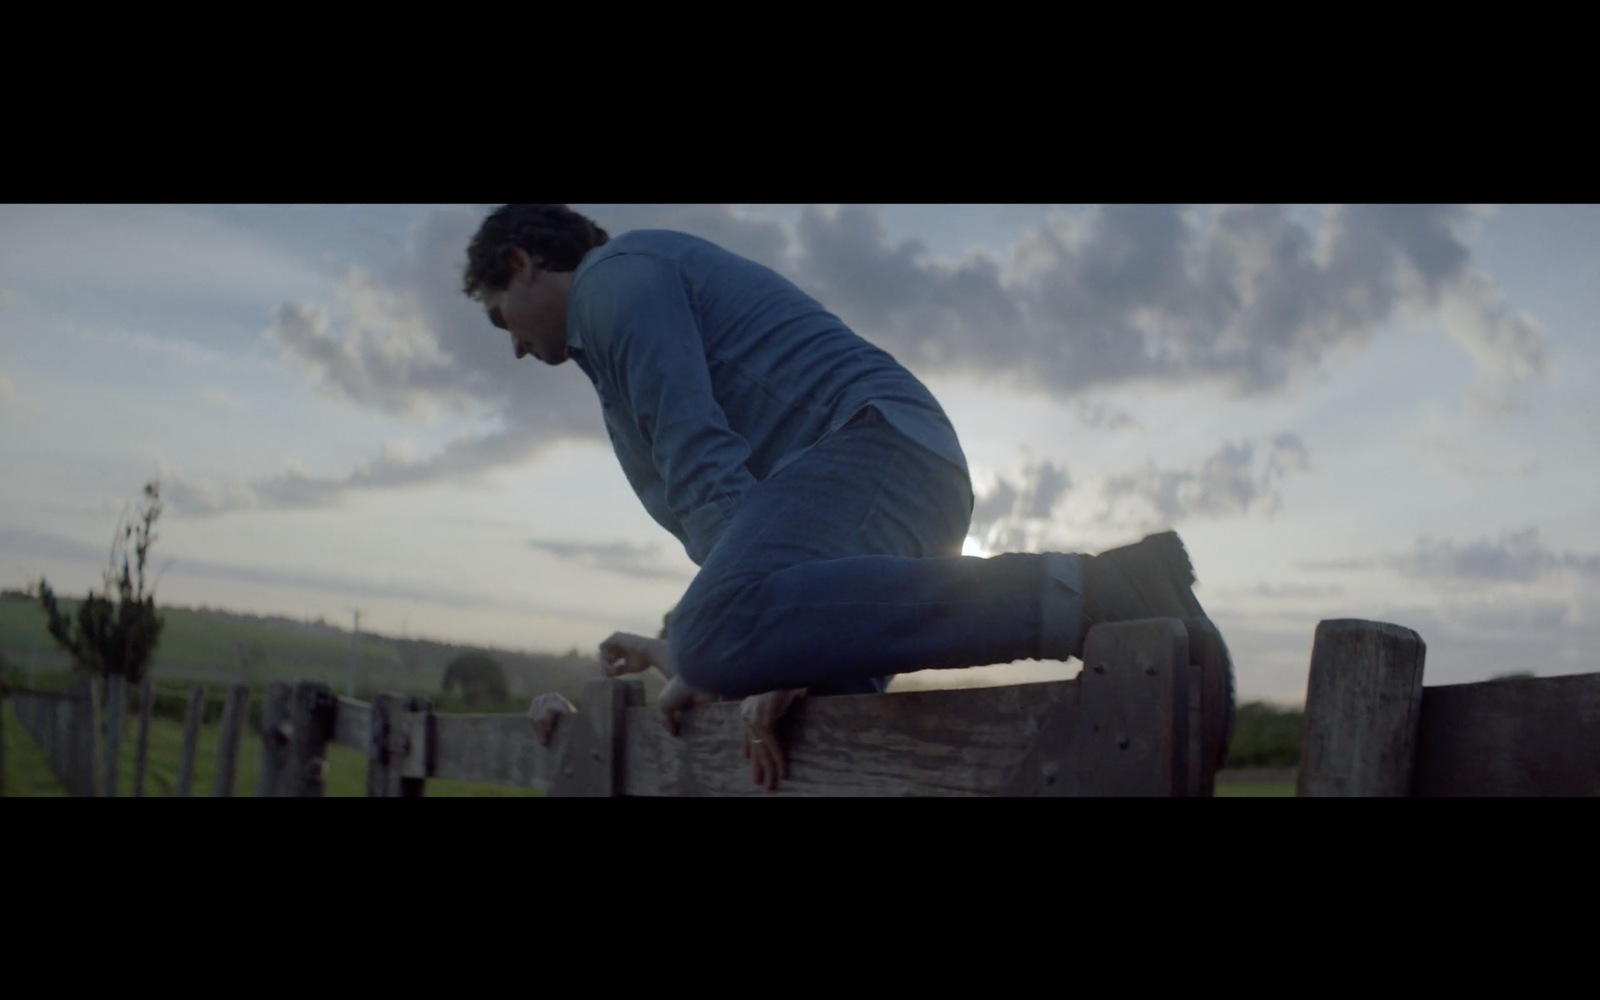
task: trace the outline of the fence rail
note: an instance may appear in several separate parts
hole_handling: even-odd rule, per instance
[[[1071,680],[997,687],[803,699],[790,708],[785,735],[791,771],[778,794],[809,796],[1209,796],[1215,775],[1200,760],[1203,685],[1190,653],[1199,651],[1182,621],[1159,619],[1099,626],[1089,632],[1080,675]],[[330,744],[366,755],[368,797],[421,797],[430,779],[541,789],[553,796],[713,796],[769,794],[751,781],[737,704],[717,703],[687,712],[676,738],[666,732],[655,709],[645,707],[643,683],[632,678],[595,681],[585,688],[578,713],[560,718],[550,746],[541,746],[523,714],[435,713],[427,699],[382,693],[369,703],[335,695],[322,683],[270,684],[261,701],[259,796],[323,796]],[[1313,642],[1298,789],[1299,796],[1600,796],[1600,673],[1424,687],[1425,644],[1416,632],[1393,624],[1355,620],[1321,621]],[[66,693],[11,689],[7,694],[25,731],[45,750],[51,768],[74,795],[116,794],[96,781],[96,750],[103,752],[102,778],[115,779],[121,711],[101,731],[112,745],[96,747],[96,701],[87,682]],[[250,692],[235,684],[224,705],[214,796],[229,796]],[[189,699],[178,794],[187,794],[204,703],[198,687]],[[142,794],[151,695],[148,680],[142,692],[135,794]],[[105,697],[113,709],[122,704],[122,690]]]
[[[1423,684],[1424,642],[1415,631],[1391,624],[1354,620],[1327,620],[1318,625],[1313,646],[1298,791],[1300,797],[1600,796],[1600,674],[1508,679],[1428,687]]]

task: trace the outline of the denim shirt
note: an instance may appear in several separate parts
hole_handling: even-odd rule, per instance
[[[612,445],[628,481],[651,516],[680,540],[696,566],[705,562],[749,488],[770,477],[867,406],[875,406],[898,432],[968,472],[965,457],[950,422],[928,389],[886,352],[867,342],[782,275],[698,237],[659,229],[624,233],[586,254],[574,274],[568,301],[568,353],[595,385]]]

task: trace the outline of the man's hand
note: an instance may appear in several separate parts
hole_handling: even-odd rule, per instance
[[[548,747],[559,716],[577,712],[575,707],[564,697],[558,693],[546,693],[534,698],[527,713],[541,745]]]
[[[654,666],[670,678],[676,675],[671,665],[666,641],[634,634],[617,632],[599,645],[599,657],[603,676],[610,677],[642,672]]]
[[[776,790],[780,778],[789,778],[789,764],[776,730],[779,720],[796,699],[805,695],[805,688],[769,692],[744,699],[740,711],[745,727],[744,755],[752,761],[752,776],[755,783],[766,787],[769,791]]]
[[[698,705],[716,702],[720,700],[719,696],[691,688],[678,677],[673,677],[662,690],[658,702],[663,724],[670,734],[676,737],[679,733],[679,723],[682,712]]]

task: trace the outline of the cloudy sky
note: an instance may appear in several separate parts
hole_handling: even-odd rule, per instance
[[[779,269],[922,377],[947,406],[971,461],[979,500],[968,551],[1098,550],[1171,526],[1180,530],[1198,567],[1199,595],[1234,647],[1243,699],[1301,700],[1314,628],[1322,618],[1365,617],[1415,628],[1428,644],[1427,682],[1463,682],[1517,669],[1548,675],[1600,670],[1600,254],[1600,206],[800,206],[574,205],[612,232],[663,226],[698,233]],[[167,504],[155,549],[161,601],[348,622],[359,608],[363,629],[531,650],[589,649],[615,629],[653,633],[694,573],[680,546],[643,513],[610,453],[592,390],[577,367],[515,361],[509,343],[458,290],[465,243],[490,205],[10,206],[0,209],[0,586],[20,587],[43,574],[69,595],[97,584],[117,515],[158,475]],[[945,684],[1070,676],[1074,665],[1025,664],[940,675]]]

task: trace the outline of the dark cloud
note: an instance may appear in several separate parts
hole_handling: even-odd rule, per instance
[[[530,547],[547,552],[573,564],[635,578],[686,581],[692,575],[684,570],[666,568],[658,564],[661,548],[657,545],[638,545],[622,541],[607,543],[583,543],[536,539],[528,543]]]
[[[1415,314],[1434,314],[1472,356],[1481,374],[1480,397],[1490,405],[1510,408],[1544,368],[1542,337],[1528,316],[1509,314],[1492,282],[1470,266],[1470,252],[1460,235],[1470,211],[1458,206],[1358,206],[1329,209],[1317,231],[1300,224],[1280,205],[1193,210],[1180,206],[1115,205],[1097,208],[1081,218],[1050,222],[1027,233],[1008,263],[978,254],[955,266],[931,261],[918,241],[891,244],[876,210],[863,206],[805,210],[798,231],[797,278],[849,322],[919,368],[982,373],[1059,398],[1087,387],[1135,382],[1221,381],[1238,398],[1279,389],[1341,352],[1365,344],[1382,325]]]
[[[682,205],[655,206],[575,205],[614,234],[635,228],[671,226],[706,236],[787,274],[846,321],[922,374],[974,374],[1070,403],[1086,425],[1114,429],[1138,426],[1131,416],[1082,402],[1084,389],[1215,380],[1238,398],[1276,390],[1367,341],[1384,325],[1415,313],[1437,317],[1471,355],[1481,375],[1473,401],[1490,413],[1516,409],[1544,368],[1542,336],[1529,317],[1509,312],[1493,282],[1476,270],[1463,236],[1470,210],[1453,206],[1359,206],[1328,209],[1317,226],[1302,224],[1280,205],[1195,209],[1160,205],[1114,205],[1051,217],[1031,230],[1005,255],[970,253],[958,263],[936,259],[921,240],[892,241],[880,210],[872,206],[802,207],[792,231],[754,207]],[[576,369],[515,362],[507,337],[458,291],[466,244],[484,214],[483,207],[435,210],[422,218],[387,269],[350,273],[335,303],[283,302],[267,335],[329,393],[362,407],[411,418],[468,413],[499,423],[501,431],[431,460],[325,478],[284,473],[244,491],[274,504],[327,503],[349,489],[407,484],[529,460],[556,440],[606,441],[591,388]],[[1252,454],[1221,452],[1209,468],[1165,476],[1151,472],[1125,478],[1116,489],[1156,499],[1168,513],[1251,510],[1273,494],[1243,470]],[[1303,469],[1303,449],[1273,445],[1276,475]]]
[[[1197,465],[1189,468],[1161,469],[1152,462],[1137,471],[1109,476],[1102,489],[1106,507],[1100,518],[1106,523],[1124,521],[1133,510],[1138,530],[1150,531],[1177,526],[1194,517],[1224,517],[1258,513],[1273,514],[1280,510],[1282,501],[1277,486],[1288,473],[1305,471],[1310,461],[1307,450],[1296,434],[1278,434],[1264,450],[1249,442],[1227,443]]]
[[[495,469],[511,465],[537,454],[548,442],[505,430],[484,435],[458,438],[433,455],[417,460],[403,451],[389,447],[372,460],[358,464],[350,473],[339,476],[313,476],[295,468],[248,483],[225,486],[196,481],[168,467],[162,467],[163,497],[174,512],[191,516],[208,516],[250,509],[298,509],[331,505],[349,490],[426,484],[441,481],[472,481]]]
[[[1532,582],[1565,574],[1588,578],[1600,578],[1600,555],[1554,550],[1542,542],[1537,527],[1502,531],[1497,539],[1481,538],[1464,544],[1425,536],[1418,539],[1410,551],[1401,553],[1355,556],[1334,560],[1301,562],[1299,568],[1314,571],[1367,571],[1382,568],[1408,577],[1448,583]]]
[[[1469,581],[1504,581],[1527,582],[1569,571],[1585,577],[1600,577],[1600,556],[1554,551],[1541,542],[1537,528],[1530,527],[1517,531],[1503,531],[1497,540],[1480,539],[1463,545],[1425,537],[1418,540],[1412,551],[1388,559],[1388,566],[1405,575],[1421,578]]]

